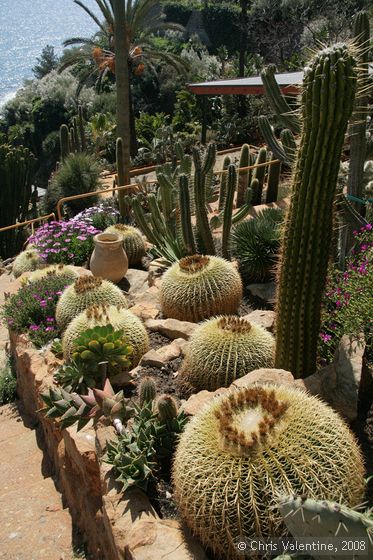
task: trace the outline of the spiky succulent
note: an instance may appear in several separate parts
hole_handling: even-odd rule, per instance
[[[17,278],[26,272],[30,272],[42,267],[45,266],[45,262],[40,256],[37,250],[31,248],[20,253],[15,259],[13,263],[13,267],[12,271],[15,278]]]
[[[274,337],[262,327],[237,316],[219,316],[206,321],[200,325],[192,335],[186,350],[186,354],[178,378],[181,384],[189,385],[196,391],[205,390],[214,391],[221,387],[227,387],[236,379],[257,368],[266,367],[273,367],[274,353]]]
[[[163,277],[160,293],[162,312],[168,317],[188,321],[196,322],[214,315],[236,313],[242,297],[242,282],[239,274],[232,264],[224,259],[213,256],[194,255],[182,259],[167,270]]]
[[[60,329],[64,330],[73,318],[92,305],[104,304],[111,305],[121,305],[127,308],[127,301],[122,291],[116,285],[109,281],[101,278],[87,275],[79,278],[70,286],[64,290],[57,305],[56,312],[56,320]]]
[[[106,229],[104,233],[114,233],[118,234],[122,237],[123,241],[123,246],[125,251],[127,255],[129,267],[141,263],[142,258],[145,254],[145,244],[141,232],[137,229],[133,227],[122,224],[116,224],[110,226]]]
[[[41,279],[47,276],[52,275],[63,275],[67,277],[72,280],[76,280],[79,276],[79,274],[72,266],[61,264],[52,265],[48,266],[48,267],[33,271],[28,278],[28,282],[33,282]]]
[[[364,490],[364,468],[361,453],[353,435],[338,414],[317,398],[293,387],[268,385],[247,387],[238,389],[211,400],[189,424],[182,435],[174,457],[173,478],[176,501],[182,516],[192,530],[219,558],[232,559],[241,558],[236,544],[239,540],[288,534],[277,508],[278,493],[306,495],[319,499],[341,499],[351,507],[360,503]]]
[[[239,270],[245,282],[265,282],[271,280],[274,276],[276,264],[280,247],[281,227],[284,215],[283,210],[276,208],[268,208],[259,213],[257,218],[244,221],[238,224],[232,232],[231,239],[231,248],[232,254],[237,260],[239,264]]]
[[[66,329],[62,339],[62,343],[65,361],[71,360],[74,349],[74,342],[80,337],[82,333],[88,329],[92,329],[97,326],[105,326],[110,324],[115,331],[122,331],[123,337],[132,348],[131,361],[131,367],[136,367],[142,356],[149,350],[149,339],[145,328],[141,320],[122,306],[106,305],[99,305],[93,306],[83,311],[71,321]]]
[[[354,558],[373,557],[373,511],[361,512],[349,508],[341,503],[289,496],[284,496],[279,498],[279,510],[287,527],[293,536],[299,538],[306,537],[319,539],[334,536],[341,538],[361,540],[362,546],[353,554]],[[313,559],[320,560],[326,557],[313,553]],[[339,554],[329,556],[332,560],[340,558]]]
[[[178,413],[175,401],[168,395],[164,395],[158,398],[157,404],[161,403],[162,415],[159,410],[158,405],[153,406],[152,401],[147,401],[141,406],[134,405],[136,412],[130,426],[120,434],[117,441],[109,442],[107,449],[107,462],[113,465],[118,476],[116,480],[123,484],[123,489],[134,486],[147,490],[149,483],[153,481],[157,474],[165,468],[169,468],[170,461],[178,438],[184,427],[187,420],[183,412]],[[164,414],[170,417],[164,419]]]
[[[140,407],[144,406],[147,402],[151,403],[155,399],[156,393],[156,386],[154,380],[150,377],[144,377],[141,381],[139,387],[139,399]]]
[[[77,429],[80,430],[93,418],[96,422],[102,415],[113,421],[127,422],[134,414],[135,410],[131,401],[123,397],[123,391],[115,393],[109,381],[106,379],[103,390],[97,389],[89,389],[88,395],[79,395],[61,388],[49,388],[49,392],[45,394],[41,394],[41,398],[46,406],[41,410],[47,418],[56,419],[60,424],[62,429],[77,423]]]

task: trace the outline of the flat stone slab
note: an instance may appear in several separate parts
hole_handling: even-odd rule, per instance
[[[0,559],[9,560],[71,560],[73,556],[71,541],[72,535],[72,522],[68,509],[64,509],[60,493],[56,490],[54,481],[47,469],[42,452],[38,446],[36,431],[25,426],[15,406],[7,405],[0,408],[0,451],[2,459],[0,463]]]

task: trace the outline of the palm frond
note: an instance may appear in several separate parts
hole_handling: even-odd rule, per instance
[[[105,28],[104,26],[96,15],[80,0],[74,0],[74,4],[75,3],[81,7],[91,18],[98,26],[103,32],[105,32]],[[96,4],[97,3],[101,0],[96,0]]]

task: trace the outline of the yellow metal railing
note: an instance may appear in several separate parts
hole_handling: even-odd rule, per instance
[[[47,220],[51,218],[56,219],[56,216],[54,212],[47,215],[42,216],[29,220],[11,225],[0,228],[0,233],[11,229],[15,229],[24,226],[32,224],[39,221]]]

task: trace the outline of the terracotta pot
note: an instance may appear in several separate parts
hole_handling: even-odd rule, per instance
[[[128,269],[128,261],[127,256],[123,248],[122,237],[117,234],[111,233],[101,233],[94,236],[95,247],[90,259],[90,270],[94,276],[98,276],[116,283],[120,281],[125,275]]]

